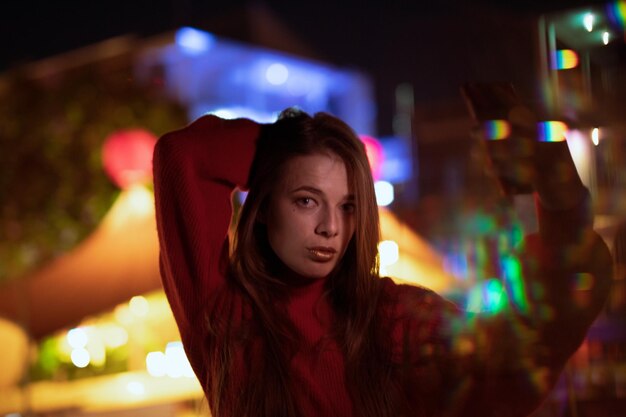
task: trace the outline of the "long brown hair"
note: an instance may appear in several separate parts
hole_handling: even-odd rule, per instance
[[[240,214],[231,257],[229,280],[242,291],[252,311],[254,336],[262,341],[263,360],[252,378],[237,383],[232,379],[236,348],[246,350],[253,336],[245,330],[232,331],[225,322],[218,327],[219,317],[211,317],[209,321],[215,338],[209,341],[209,400],[214,417],[225,415],[286,417],[299,415],[290,390],[288,364],[297,347],[292,326],[276,300],[287,296],[289,287],[277,275],[278,259],[270,248],[264,223],[259,220],[279,179],[286,161],[295,156],[317,153],[331,153],[340,157],[347,168],[349,185],[355,196],[355,233],[337,270],[326,282],[326,291],[337,318],[334,335],[344,352],[347,389],[351,396],[356,415],[367,417],[395,416],[393,408],[398,406],[397,393],[391,375],[390,347],[384,345],[385,337],[381,337],[382,321],[377,313],[381,295],[378,266],[377,247],[380,236],[378,213],[372,178],[364,146],[350,127],[338,118],[326,113],[316,113],[314,117],[293,108],[282,113],[277,122],[262,127],[255,158],[249,177],[249,192]],[[215,315],[224,314],[224,308],[218,308]]]

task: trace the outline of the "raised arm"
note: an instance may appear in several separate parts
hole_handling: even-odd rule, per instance
[[[203,315],[212,294],[225,283],[225,270],[228,259],[228,244],[227,235],[232,215],[231,194],[236,187],[245,187],[255,151],[255,142],[259,133],[260,125],[247,119],[224,120],[214,116],[203,116],[184,128],[164,135],[157,143],[154,153],[154,185],[157,224],[160,248],[160,262],[163,285],[183,337]]]
[[[503,282],[508,292],[510,309],[499,317],[478,317],[472,321],[466,320],[459,328],[465,327],[464,334],[473,334],[474,351],[467,362],[466,397],[471,407],[458,414],[453,411],[449,415],[512,416],[524,416],[534,410],[554,386],[566,362],[579,346],[603,306],[608,294],[612,277],[612,263],[610,253],[602,238],[593,230],[593,218],[589,194],[581,182],[565,141],[552,143],[537,142],[535,138],[520,137],[518,143],[503,143],[503,148],[490,155],[497,175],[516,182],[529,181],[534,191],[539,229],[537,233],[526,237],[520,249],[511,253],[509,269],[503,268]],[[520,107],[513,110],[508,117],[513,125],[531,132],[535,121],[528,109]],[[521,174],[525,178],[514,178]],[[477,410],[470,414],[469,409]]]

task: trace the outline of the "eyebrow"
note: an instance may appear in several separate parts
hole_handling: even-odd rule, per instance
[[[302,191],[307,191],[314,194],[321,196],[325,193],[321,190],[312,186],[309,186],[305,185],[296,188],[290,191],[290,195],[291,194]],[[351,201],[355,200],[355,198],[354,194],[349,194],[345,196],[345,200]]]

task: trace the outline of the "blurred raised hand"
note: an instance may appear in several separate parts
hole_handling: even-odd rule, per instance
[[[554,129],[549,133],[545,123],[540,123],[534,112],[517,97],[513,88],[508,84],[473,84],[464,86],[463,92],[476,124],[472,134],[484,148],[487,161],[485,168],[497,181],[503,194],[508,197],[519,194],[536,192],[542,205],[549,210],[560,210],[572,208],[581,202],[586,196],[586,190],[578,174],[565,138],[565,129]]]

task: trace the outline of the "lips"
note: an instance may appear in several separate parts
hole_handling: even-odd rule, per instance
[[[325,262],[329,261],[333,259],[337,252],[334,248],[330,247],[325,247],[319,246],[321,247],[314,247],[308,248],[309,253],[311,257],[314,261],[321,262]]]

